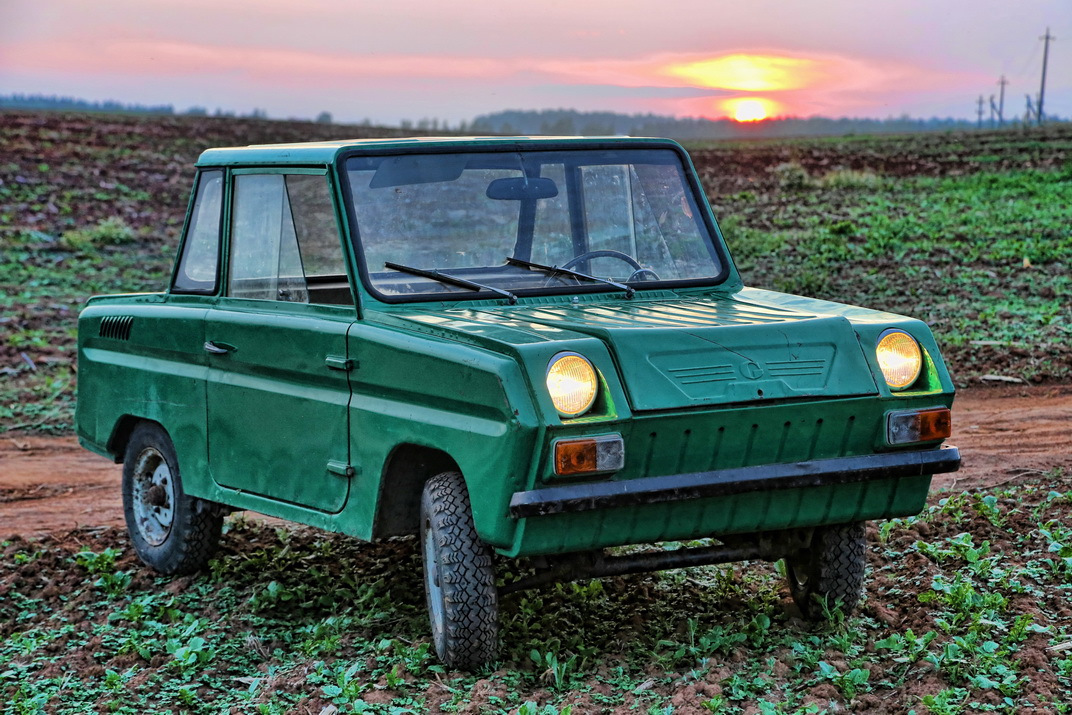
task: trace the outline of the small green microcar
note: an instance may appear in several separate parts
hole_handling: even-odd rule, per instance
[[[954,387],[928,326],[907,317],[743,286],[686,151],[670,140],[633,138],[444,138],[346,141],[213,149],[202,153],[170,285],[161,293],[93,297],[80,315],[77,431],[83,446],[123,464],[122,495],[130,538],[142,561],[166,575],[195,571],[212,556],[228,511],[251,510],[368,540],[417,533],[434,646],[444,664],[469,669],[496,659],[500,594],[552,582],[735,561],[784,559],[792,598],[807,617],[854,608],[861,597],[865,562],[864,521],[915,514],[924,506],[932,474],[958,469],[960,453],[947,445]],[[497,587],[496,557],[532,557],[525,579]],[[607,552],[610,547],[700,540],[702,545]]]

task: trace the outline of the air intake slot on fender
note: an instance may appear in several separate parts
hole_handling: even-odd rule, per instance
[[[99,332],[100,337],[109,338],[119,340],[129,340],[132,326],[134,320],[133,316],[106,316],[101,321]]]

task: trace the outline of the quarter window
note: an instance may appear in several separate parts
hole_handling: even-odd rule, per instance
[[[219,244],[223,190],[223,172],[218,170],[201,172],[197,192],[182,254],[173,284],[173,291],[183,293],[211,293],[215,292],[219,250]]]

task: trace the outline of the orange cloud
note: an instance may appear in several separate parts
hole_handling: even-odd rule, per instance
[[[910,64],[821,53],[790,53],[773,49],[735,49],[720,53],[700,54],[664,54],[628,60],[545,60],[533,62],[527,66],[572,84],[601,84],[625,87],[678,87],[713,92],[786,92],[816,90],[836,92],[871,91],[883,92],[940,90],[960,86],[966,81],[975,81],[977,77],[919,67]]]
[[[824,66],[830,63],[815,59],[781,56],[736,53],[708,59],[670,64],[662,70],[667,76],[684,80],[689,84],[704,87],[746,91],[750,92],[798,89],[823,81],[828,76]]]

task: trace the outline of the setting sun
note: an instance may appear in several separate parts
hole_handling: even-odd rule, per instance
[[[741,98],[730,100],[724,103],[723,107],[729,115],[739,122],[759,121],[770,117],[775,109],[774,103],[766,99],[750,97],[752,98]]]

